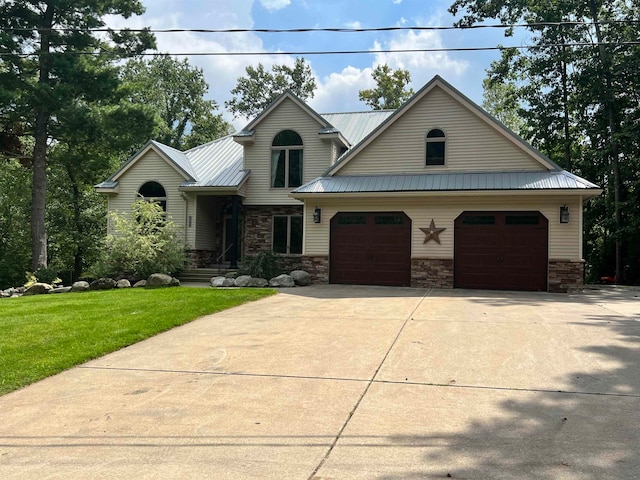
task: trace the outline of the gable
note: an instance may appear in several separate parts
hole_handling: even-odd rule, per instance
[[[359,152],[339,171],[340,175],[389,174],[420,174],[442,172],[538,171],[547,170],[530,152],[504,136],[485,120],[469,109],[436,85],[400,117],[390,125]],[[433,129],[439,129],[446,133],[446,157],[444,166],[425,166],[426,134]]]
[[[297,200],[292,199],[289,194],[292,189],[280,188],[271,188],[271,154],[273,138],[280,132],[284,130],[293,130],[302,138],[303,146],[303,184],[319,176],[330,166],[332,147],[331,141],[322,140],[320,134],[321,129],[325,127],[316,116],[311,115],[295,101],[290,98],[284,98],[255,126],[252,143],[244,145],[244,169],[251,171],[251,176],[247,183],[245,204],[300,204]]]

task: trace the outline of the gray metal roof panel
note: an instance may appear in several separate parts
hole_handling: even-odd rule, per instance
[[[353,145],[357,144],[379,125],[387,119],[393,112],[392,110],[380,110],[376,111],[353,112],[320,114],[325,119],[349,141]]]
[[[196,178],[196,174],[189,161],[184,153],[176,149],[160,143],[155,141],[149,142],[153,145],[172,161],[191,178],[194,179]]]
[[[243,169],[243,146],[233,141],[233,136],[229,135],[203,145],[196,147],[185,152],[186,157],[195,171],[195,183],[189,183],[188,186],[219,187],[238,187],[250,172]]]
[[[447,173],[404,175],[351,176],[320,177],[294,190],[293,194],[318,193],[362,193],[428,191],[470,191],[493,190],[562,190],[566,189],[577,190],[599,189],[600,187],[568,172],[560,171],[510,172]]]

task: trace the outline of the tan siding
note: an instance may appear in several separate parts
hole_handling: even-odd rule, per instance
[[[289,197],[290,189],[270,189],[271,180],[270,163],[271,144],[275,135],[282,130],[289,129],[296,131],[302,138],[304,151],[303,155],[304,183],[321,175],[329,166],[331,159],[331,142],[320,140],[318,135],[321,125],[293,102],[287,98],[277,109],[260,122],[256,128],[254,144],[245,146],[244,153],[244,168],[251,170],[251,175],[246,185],[246,196],[243,204],[250,205],[300,205],[299,201]]]
[[[342,175],[355,175],[401,173],[422,173],[450,171],[505,171],[544,170],[543,166],[522,150],[504,137],[480,118],[453,99],[441,89],[436,87],[423,98],[374,141],[349,161],[337,174]],[[445,167],[435,166],[425,167],[425,135],[433,128],[442,129],[446,135]]]
[[[137,193],[143,184],[150,181],[156,181],[164,187],[167,195],[167,214],[176,224],[182,230],[185,224],[185,203],[178,189],[184,179],[180,174],[155,152],[151,150],[130,167],[119,179],[119,193],[110,196],[109,211],[129,212],[132,204],[138,199]]]
[[[456,197],[366,199],[309,201],[306,214],[305,255],[327,255],[329,251],[329,230],[330,220],[338,211],[404,211],[412,220],[412,257],[453,258],[454,220],[464,211],[499,210],[514,211],[518,210],[539,211],[549,220],[549,259],[581,260],[581,241],[580,217],[581,203],[577,197],[508,197],[497,196],[493,197]],[[418,229],[428,227],[432,218],[437,228],[447,228],[440,235],[441,245],[432,241],[424,245],[425,234]],[[569,224],[559,224],[559,207],[566,204],[571,212],[571,220]],[[322,224],[313,224],[312,213],[316,206],[322,208]]]

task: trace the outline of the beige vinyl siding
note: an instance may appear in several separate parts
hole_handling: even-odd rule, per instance
[[[278,107],[257,125],[255,133],[255,142],[251,145],[245,145],[244,154],[244,169],[251,169],[251,175],[246,184],[245,197],[243,203],[247,205],[300,205],[300,201],[291,198],[287,195],[294,189],[271,188],[271,153],[272,141],[276,134],[283,130],[292,129],[301,136],[303,141],[303,184],[319,176],[329,167],[331,159],[331,142],[321,140],[318,135],[321,125],[307,113],[289,99],[285,99]]]
[[[214,250],[216,246],[215,244],[216,236],[214,219],[217,215],[216,209],[217,205],[211,197],[203,196],[198,196],[196,202],[196,209],[195,222],[196,226],[195,237],[195,249],[200,250]]]
[[[153,181],[160,183],[165,189],[167,197],[167,214],[182,231],[185,225],[185,202],[178,189],[185,180],[178,172],[153,150],[149,150],[146,154],[135,162],[118,180],[120,193],[110,195],[109,211],[129,212],[132,204],[139,198],[137,194],[141,186],[146,182]]]
[[[545,168],[522,149],[511,142],[482,119],[452,98],[439,87],[435,87],[382,134],[355,156],[339,171],[337,175],[361,175],[403,173],[419,173],[465,171],[511,171],[544,170]],[[445,166],[425,166],[426,144],[426,135],[430,130],[437,128],[443,130],[446,135],[445,158]]]
[[[412,220],[412,257],[445,258],[453,258],[454,240],[454,221],[463,211],[540,211],[549,221],[549,259],[582,260],[581,245],[582,241],[581,224],[582,203],[579,197],[540,196],[533,197],[501,196],[479,197],[386,198],[382,199],[371,198],[325,200],[319,201],[308,199],[305,218],[305,255],[327,255],[329,251],[330,220],[338,212],[381,211],[404,211]],[[447,228],[440,235],[441,244],[431,241],[424,245],[425,234],[419,229],[429,227],[432,218],[437,228]],[[569,224],[559,224],[559,207],[566,204],[569,208],[571,219]],[[322,208],[322,224],[314,224],[312,215],[315,206]]]

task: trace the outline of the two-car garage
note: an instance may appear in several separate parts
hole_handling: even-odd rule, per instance
[[[547,290],[548,238],[548,220],[538,211],[465,211],[456,218],[454,224],[454,249],[453,286],[457,288],[524,290]],[[331,219],[330,242],[330,283],[411,286],[411,243],[412,221],[404,212],[340,212]]]

